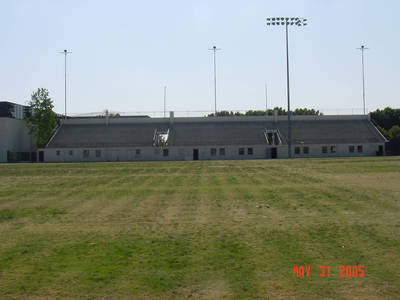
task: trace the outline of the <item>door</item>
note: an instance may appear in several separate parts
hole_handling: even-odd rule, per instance
[[[199,158],[199,150],[197,149],[193,149],[193,160],[198,160]]]
[[[382,156],[383,154],[383,146],[381,145],[379,145],[379,148],[377,149],[379,149],[376,154],[378,156]]]
[[[39,162],[44,162],[44,151],[39,151]]]
[[[273,147],[275,148],[271,148],[271,157],[272,159],[276,159],[277,157],[277,148]]]

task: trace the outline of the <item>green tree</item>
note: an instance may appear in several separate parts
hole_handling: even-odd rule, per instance
[[[388,132],[388,136],[390,141],[400,142],[400,127],[398,125],[394,125]]]
[[[370,113],[372,120],[378,125],[382,128],[388,131],[395,125],[396,125],[400,126],[400,109],[395,109],[388,107],[384,108],[386,109],[381,110],[377,109],[376,111]]]
[[[31,107],[31,113],[26,118],[27,123],[32,139],[33,137],[34,146],[38,148],[44,147],[53,134],[57,126],[57,120],[56,115],[53,111],[53,105],[52,101],[49,97],[49,93],[47,89],[39,88],[36,92],[32,93],[31,98],[29,102],[29,106]]]

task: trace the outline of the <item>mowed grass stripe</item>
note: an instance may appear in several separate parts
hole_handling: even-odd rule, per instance
[[[286,160],[110,163],[0,165],[0,298],[48,297],[91,298],[177,299],[200,298],[206,299],[325,298],[396,298],[400,290],[400,230],[398,170],[400,159],[388,157],[377,158]],[[361,264],[366,266],[366,278],[340,278],[338,272],[341,264]],[[292,278],[293,264],[311,265],[311,278]],[[319,265],[332,265],[332,277],[323,279],[319,277]]]

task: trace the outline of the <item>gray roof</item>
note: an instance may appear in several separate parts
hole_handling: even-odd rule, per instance
[[[170,130],[168,142],[170,146],[232,145],[254,145],[267,144],[264,134],[265,129],[279,129],[283,145],[287,143],[288,124],[286,118],[280,118],[276,121],[272,118],[248,117],[232,117],[228,118],[180,118],[175,118],[172,123],[168,118],[159,119],[131,120],[127,121],[119,120],[106,124],[104,120],[87,121],[67,120],[62,125],[46,147],[53,148],[138,147],[153,146],[154,130]],[[292,126],[292,144],[330,144],[353,143],[378,143],[386,141],[367,117],[357,117],[350,118],[331,118],[327,117],[299,118],[293,117]]]

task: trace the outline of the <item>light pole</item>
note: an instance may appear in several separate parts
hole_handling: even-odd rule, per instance
[[[365,88],[364,67],[364,50],[366,50],[370,48],[366,48],[363,44],[360,48],[356,48],[360,50],[361,50],[362,62],[362,79],[363,97],[363,112],[364,116],[366,112],[365,105]]]
[[[296,17],[272,17],[267,19],[266,26],[277,25],[281,25],[285,26],[286,32],[286,55],[287,77],[287,95],[288,117],[288,157],[290,158],[292,157],[291,150],[291,144],[292,140],[291,135],[291,121],[290,100],[290,96],[289,73],[289,63],[288,40],[288,26],[290,25],[303,26],[307,25],[307,19]]]
[[[266,115],[268,115],[268,90],[267,83],[265,83],[265,103]]]
[[[217,105],[216,107],[217,99],[217,89],[216,68],[216,51],[220,50],[222,49],[215,47],[217,46],[213,46],[213,48],[207,50],[211,50],[215,53],[213,53],[214,57],[214,91],[215,109],[215,118],[217,115]]]
[[[164,86],[164,119],[166,116],[166,96],[167,86]]]
[[[62,51],[64,52],[60,52],[58,53],[64,54],[65,58],[65,120],[67,117],[67,55],[73,52],[69,52],[66,50]]]

